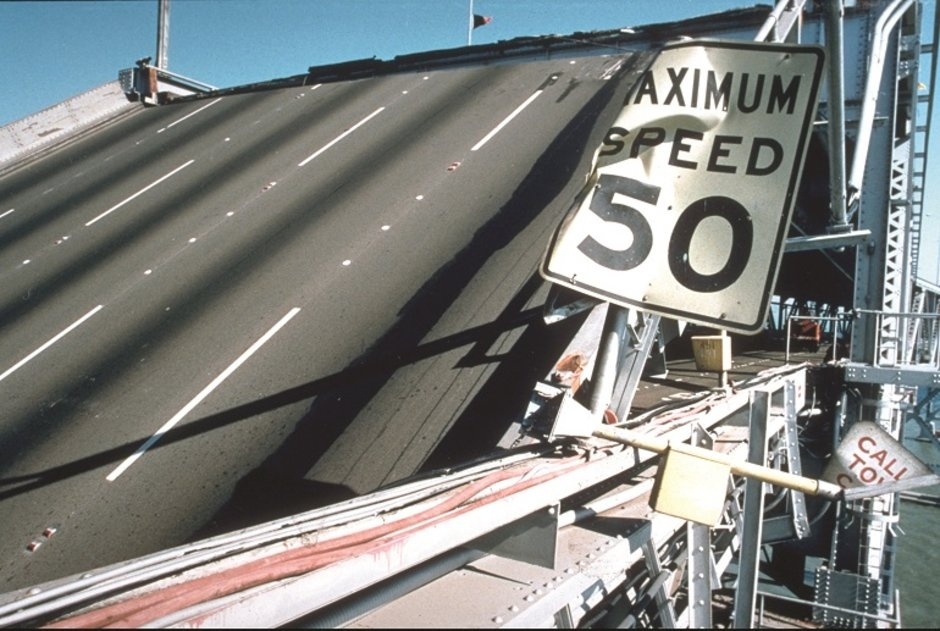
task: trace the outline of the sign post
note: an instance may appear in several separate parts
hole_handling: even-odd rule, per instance
[[[787,44],[688,41],[665,47],[627,95],[623,108],[596,155],[596,167],[589,183],[554,235],[540,269],[546,279],[615,304],[714,327],[751,334],[761,329],[766,319],[814,117],[824,56],[821,48]]]

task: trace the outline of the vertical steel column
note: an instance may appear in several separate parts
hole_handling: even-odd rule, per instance
[[[854,206],[860,199],[864,174],[869,153],[872,130],[877,108],[882,77],[885,68],[887,51],[894,27],[911,5],[914,0],[896,0],[878,17],[869,51],[871,55],[868,68],[868,73],[859,124],[857,142],[847,185],[847,206]]]
[[[827,9],[825,29],[828,64],[828,87],[829,91],[828,108],[828,125],[830,180],[830,212],[833,226],[836,230],[849,229],[846,219],[845,125],[845,111],[843,41],[843,17],[844,11],[843,0],[830,0]]]
[[[712,561],[710,535],[711,530],[708,526],[689,521],[687,525],[688,567],[688,598],[690,614],[690,627],[700,629],[713,628],[712,609],[713,586],[712,581]]]
[[[784,386],[784,408],[785,416],[784,431],[786,439],[786,456],[788,471],[797,475],[802,475],[801,459],[798,440],[796,390],[796,384],[791,380],[787,380]],[[793,525],[797,538],[802,539],[810,535],[810,525],[806,510],[805,497],[801,491],[791,490],[790,495]]]
[[[474,21],[473,0],[469,0],[468,5],[468,33],[467,44],[468,46],[472,45],[472,34],[474,26]]]
[[[741,531],[741,542],[738,565],[738,583],[736,588],[733,624],[734,628],[752,628],[756,604],[764,503],[763,482],[755,477],[747,477],[745,484],[743,525]],[[748,462],[764,466],[767,456],[767,429],[770,413],[771,393],[763,390],[756,390],[750,393],[749,414],[749,451]]]
[[[711,530],[709,526],[689,521],[687,527],[688,567],[687,567],[689,622],[691,628],[707,629],[714,627],[712,607],[714,588],[720,584],[720,577],[714,563],[711,541]],[[714,441],[699,422],[692,425],[692,445],[712,450]]]
[[[854,72],[867,72],[868,76],[862,92],[845,96],[850,102],[859,97],[863,104],[858,123],[859,136],[847,182],[847,221],[857,217],[857,228],[871,231],[872,240],[867,246],[856,248],[856,268],[853,304],[854,309],[885,310],[890,303],[894,309],[899,278],[885,279],[886,272],[895,273],[900,265],[895,240],[891,236],[890,215],[899,209],[892,208],[891,175],[894,156],[897,89],[898,53],[896,45],[890,56],[887,52],[892,33],[885,32],[889,15],[897,10],[898,2],[881,13],[870,43],[866,38],[855,45],[868,50],[871,58],[867,64],[859,64]],[[877,340],[880,330],[873,317],[855,318],[852,326],[850,359],[855,362],[877,364],[881,343]],[[861,184],[861,172],[867,170],[869,183],[863,196],[856,190]],[[879,398],[878,392],[871,392],[866,398]]]
[[[169,0],[159,0],[158,9],[157,41],[156,58],[156,67],[163,69],[168,68],[168,46],[169,24]]]

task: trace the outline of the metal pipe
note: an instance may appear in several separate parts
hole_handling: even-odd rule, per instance
[[[217,89],[217,87],[186,76],[175,73],[160,67],[155,67],[160,78],[170,79],[179,83],[184,83],[184,87],[197,91],[212,91]]]
[[[648,479],[616,493],[604,496],[593,501],[564,512],[559,515],[558,524],[559,528],[565,527],[599,515],[618,506],[634,500],[651,490],[653,479]]]
[[[769,41],[778,42],[783,41],[798,20],[806,0],[779,0],[756,35],[753,41]]]
[[[843,32],[844,9],[843,0],[831,0],[827,8],[826,31],[825,31],[828,62],[829,102],[829,123],[828,127],[830,180],[830,212],[832,224],[838,231],[847,226],[845,156],[844,69],[844,53]]]
[[[631,432],[615,427],[603,426],[594,430],[593,436],[661,454],[670,449],[700,458],[728,465],[734,474],[759,480],[775,485],[832,500],[840,500],[843,495],[843,490],[840,486],[825,481],[800,476],[761,465],[734,459],[725,454],[659,437]]]
[[[599,415],[605,412],[611,401],[614,386],[616,382],[624,336],[628,323],[629,309],[609,303],[593,373],[591,378],[590,409],[593,414]]]
[[[847,208],[852,208],[847,213],[846,220],[850,220],[856,211],[862,185],[877,101],[883,71],[888,40],[888,35],[913,2],[913,0],[895,0],[879,17],[876,23],[872,45],[872,55],[869,61],[868,76],[859,121],[858,136],[847,186]]]
[[[469,548],[455,548],[416,567],[396,575],[395,581],[384,581],[375,586],[364,589],[333,607],[325,607],[295,621],[296,628],[340,628],[356,618],[381,606],[386,605],[429,583],[461,568],[485,556],[485,552]]]
[[[755,37],[755,41],[765,41],[773,29],[777,24],[781,15],[786,7],[787,2],[786,0],[782,0],[776,4],[776,5],[763,24]]]

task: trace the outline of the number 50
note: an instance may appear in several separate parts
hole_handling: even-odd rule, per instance
[[[706,293],[722,291],[739,279],[748,264],[753,244],[753,226],[749,212],[736,200],[723,196],[709,196],[694,201],[681,212],[669,238],[668,251],[668,264],[673,277],[683,286],[693,291]],[[602,173],[588,208],[602,219],[624,225],[632,232],[633,239],[628,248],[620,250],[608,248],[589,235],[579,244],[578,249],[598,265],[617,271],[626,271],[637,267],[649,257],[655,237],[649,223],[642,213],[631,206],[614,202],[614,195],[619,194],[652,205],[657,203],[662,188],[625,177]],[[727,222],[732,232],[731,248],[724,266],[714,274],[703,274],[693,269],[689,261],[689,250],[692,239],[700,223],[710,217],[719,217]]]

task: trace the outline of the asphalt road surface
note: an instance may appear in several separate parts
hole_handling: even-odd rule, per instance
[[[317,506],[491,450],[506,427],[525,410],[533,382],[551,366],[553,346],[571,327],[542,325],[540,308],[548,289],[536,271],[549,237],[584,180],[594,151],[623,94],[624,58],[592,57],[398,75],[225,96],[140,110],[0,177],[0,551],[0,593],[195,540],[202,536]]]

